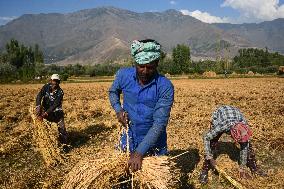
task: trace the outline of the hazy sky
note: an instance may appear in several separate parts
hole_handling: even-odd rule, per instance
[[[235,23],[254,22],[258,22],[276,19],[277,18],[284,18],[284,0],[0,0],[0,26],[24,14],[53,13],[70,13],[79,10],[93,8],[103,6],[112,6],[130,10],[137,12],[162,11],[169,9],[175,9],[182,12],[184,14],[192,16],[207,23],[224,22]]]

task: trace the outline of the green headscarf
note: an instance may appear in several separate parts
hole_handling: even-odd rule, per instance
[[[160,58],[161,52],[161,46],[156,42],[155,41],[151,42],[145,42],[145,43],[135,40],[131,45],[131,53],[137,64],[147,64],[151,62]]]

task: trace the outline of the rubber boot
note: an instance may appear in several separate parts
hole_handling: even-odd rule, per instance
[[[208,182],[208,174],[210,167],[210,161],[205,159],[203,163],[202,171],[201,172],[199,178],[200,183],[203,184],[207,184]]]

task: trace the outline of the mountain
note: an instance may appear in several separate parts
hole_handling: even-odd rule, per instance
[[[269,50],[281,52],[283,55],[284,51],[284,18],[280,18],[272,21],[267,21],[257,24],[254,23],[250,24],[213,24],[217,27],[233,35],[237,35],[240,36],[246,40],[251,44],[254,44],[256,48],[257,47],[262,47],[260,48],[268,47]]]
[[[170,53],[172,48],[180,43],[186,44],[190,46],[192,55],[199,58],[213,58],[220,55],[231,57],[236,54],[239,48],[248,47],[258,47],[263,48],[267,46],[271,49],[284,53],[283,36],[281,36],[283,30],[278,31],[273,29],[274,25],[283,25],[284,21],[281,20],[258,24],[254,27],[248,27],[248,31],[238,33],[238,30],[245,25],[218,24],[210,24],[204,23],[190,16],[184,15],[175,10],[169,10],[162,12],[152,12],[138,13],[113,7],[102,7],[92,9],[82,10],[77,12],[65,14],[51,13],[53,14],[26,14],[0,27],[0,49],[3,49],[8,41],[13,38],[27,45],[32,45],[36,43],[43,49],[46,63],[71,64],[77,63],[84,64],[91,64],[102,63],[109,60],[117,61],[129,58],[130,51],[129,47],[132,40],[137,39],[153,38],[160,42],[164,51]],[[269,36],[269,31],[273,31],[273,37],[281,39],[275,43],[267,38],[262,38],[265,35]],[[251,28],[256,33],[260,27],[263,34],[257,37],[253,35],[244,35],[250,32]],[[261,41],[256,38],[262,37]]]

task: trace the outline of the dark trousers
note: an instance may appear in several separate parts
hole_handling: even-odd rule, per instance
[[[65,127],[64,116],[64,112],[61,110],[57,110],[59,111],[56,111],[49,113],[47,118],[46,118],[48,121],[57,123],[59,135],[59,142],[62,144],[67,144],[67,132]]]

